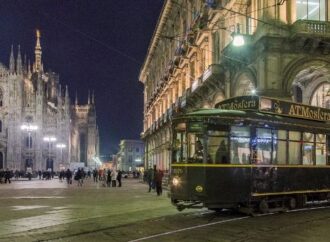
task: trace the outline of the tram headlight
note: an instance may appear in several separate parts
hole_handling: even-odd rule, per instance
[[[173,186],[177,186],[181,183],[180,182],[179,178],[175,177],[172,179],[172,182]]]

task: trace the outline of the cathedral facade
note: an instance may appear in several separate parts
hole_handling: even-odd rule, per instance
[[[33,170],[51,170],[56,171],[69,168],[71,162],[83,162],[87,167],[93,164],[93,157],[98,155],[99,140],[95,109],[94,94],[92,98],[88,94],[88,105],[78,105],[77,99],[73,106],[70,102],[68,87],[62,88],[59,81],[58,73],[44,71],[42,59],[42,49],[40,43],[40,34],[38,30],[35,49],[35,60],[32,67],[25,57],[23,62],[19,45],[16,57],[12,46],[9,63],[9,68],[0,63],[0,169],[25,170],[29,167]]]

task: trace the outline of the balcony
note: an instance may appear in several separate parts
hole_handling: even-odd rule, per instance
[[[304,35],[311,35],[319,37],[323,36],[326,37],[330,37],[330,22],[321,21],[307,20],[297,20],[292,26],[293,35],[301,34]]]

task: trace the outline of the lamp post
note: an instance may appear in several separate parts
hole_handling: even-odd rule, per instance
[[[59,148],[61,153],[61,164],[63,164],[63,151],[62,150],[67,147],[66,146],[64,143],[58,143],[57,145],[56,143],[56,148]]]
[[[26,123],[28,124],[24,124],[20,126],[20,128],[22,131],[26,131],[28,134],[28,144],[27,142],[28,149],[31,149],[32,147],[31,138],[31,134],[32,132],[37,130],[38,128],[38,126],[36,125],[30,124],[32,123]],[[31,165],[30,163],[31,161],[30,152],[28,152],[29,160],[28,164],[25,164],[29,166]]]
[[[42,139],[46,142],[48,142],[48,157],[46,166],[47,169],[51,168],[53,169],[53,164],[51,165],[52,167],[47,167],[48,166],[48,162],[50,162],[50,157],[51,147],[51,143],[57,142],[55,141],[57,140],[56,137],[52,136],[46,136]]]
[[[237,26],[236,31],[233,35],[233,45],[237,47],[240,47],[244,45],[245,43],[244,37],[243,36],[240,32],[240,28],[238,23]]]

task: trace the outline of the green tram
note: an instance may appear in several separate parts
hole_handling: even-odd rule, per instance
[[[330,202],[330,110],[266,97],[252,96],[243,96],[226,100],[217,104],[215,109],[200,109],[173,119],[173,136],[170,184],[171,188],[170,195],[172,203],[180,210],[185,208],[206,207],[212,210],[219,210],[225,208],[238,209],[247,213],[259,212],[263,213],[297,208]]]

